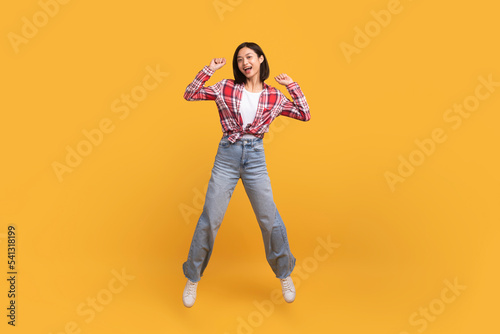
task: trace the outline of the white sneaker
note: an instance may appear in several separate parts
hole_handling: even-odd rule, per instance
[[[199,282],[193,282],[188,279],[183,293],[183,302],[184,306],[188,307],[192,307],[196,299],[196,291],[198,283]]]
[[[294,301],[295,297],[296,294],[294,285],[291,277],[289,276],[283,279],[280,279],[282,287],[282,290],[283,296],[286,302],[290,303]]]

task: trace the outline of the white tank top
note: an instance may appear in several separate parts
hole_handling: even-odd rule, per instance
[[[242,99],[240,103],[240,107],[239,110],[242,117],[243,123],[243,129],[249,124],[253,123],[256,115],[258,102],[262,91],[256,93],[250,92],[243,87]],[[251,134],[244,134],[241,138],[255,138],[255,136]]]

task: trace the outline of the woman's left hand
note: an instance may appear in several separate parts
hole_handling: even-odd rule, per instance
[[[274,77],[276,81],[280,84],[285,86],[293,82],[293,81],[287,74],[283,73],[275,77]]]

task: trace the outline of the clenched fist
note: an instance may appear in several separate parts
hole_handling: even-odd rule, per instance
[[[226,63],[226,59],[224,58],[215,58],[211,60],[209,67],[212,71],[215,71],[219,69],[225,65]]]
[[[293,81],[287,74],[283,73],[275,77],[274,77],[276,81],[280,84],[285,86],[293,82]]]

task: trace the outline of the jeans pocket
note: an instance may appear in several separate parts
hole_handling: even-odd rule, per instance
[[[224,148],[228,148],[230,146],[231,142],[227,139],[222,139],[219,143],[219,147]]]
[[[258,142],[254,144],[253,149],[255,151],[259,152],[264,151],[264,147],[262,142]]]

